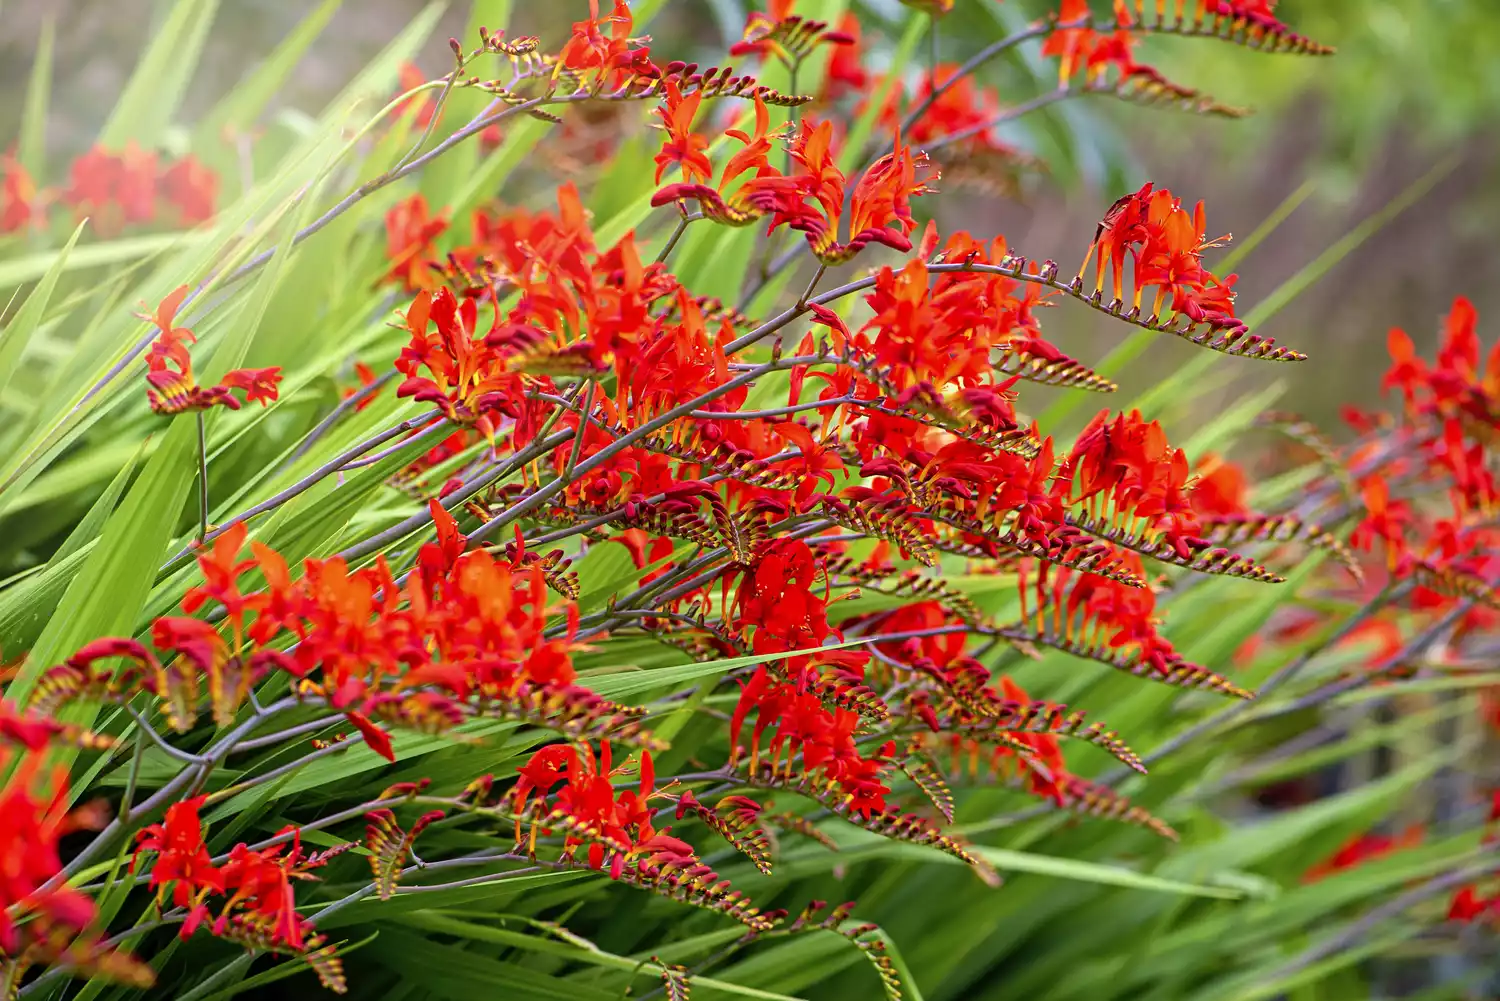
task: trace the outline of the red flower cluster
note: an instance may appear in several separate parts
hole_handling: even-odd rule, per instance
[[[800,754],[802,774],[818,774],[839,788],[850,811],[866,818],[889,809],[885,798],[891,789],[881,781],[881,773],[890,767],[896,742],[887,740],[869,756],[862,755],[854,740],[860,723],[859,713],[843,708],[826,708],[818,696],[792,683],[775,681],[765,667],[759,667],[743,687],[730,721],[731,764],[747,754],[742,738],[745,721],[754,713],[754,724],[749,738],[747,767],[752,775],[765,773],[791,775]]]
[[[1500,422],[1500,347],[1492,351],[1486,368],[1481,369],[1476,311],[1467,299],[1457,298],[1447,318],[1436,360],[1432,366],[1416,355],[1409,336],[1395,328],[1388,339],[1392,361],[1382,386],[1402,390],[1406,423],[1388,436],[1381,434],[1356,450],[1349,460],[1363,501],[1363,515],[1350,540],[1359,550],[1384,549],[1386,568],[1398,577],[1414,577],[1419,585],[1414,600],[1418,608],[1446,609],[1464,593],[1482,592],[1500,569],[1495,553],[1500,534],[1488,523],[1500,508],[1500,488],[1487,464],[1488,446]],[[1446,498],[1448,511],[1440,517],[1398,495],[1399,486],[1418,483],[1436,486]],[[1492,612],[1479,608],[1465,618],[1470,627],[1488,619]],[[1371,417],[1354,411],[1350,420],[1357,426],[1375,426]]]
[[[902,252],[912,249],[908,236],[916,226],[910,211],[910,199],[931,191],[926,182],[935,178],[923,153],[914,153],[898,139],[893,151],[873,163],[850,188],[833,149],[833,123],[803,120],[789,151],[795,170],[785,175],[765,158],[768,150],[762,117],[754,137],[736,136],[747,148],[727,163],[717,191],[704,183],[669,184],[654,195],[651,204],[659,206],[686,199],[698,200],[705,215],[726,225],[746,225],[769,215],[769,232],[782,226],[804,233],[814,255],[829,265],[849,260],[870,243],[880,243]],[[707,140],[680,129],[672,131],[658,163],[675,163],[685,150],[706,147]],[[729,181],[752,168],[757,172],[727,198],[721,193]],[[849,206],[848,242],[838,242],[847,198]],[[669,110],[671,125],[680,125],[678,116]],[[704,163],[694,163],[695,171],[704,172]]]
[[[45,218],[39,192],[33,179],[13,154],[0,155],[0,235],[22,231]]]
[[[650,751],[640,752],[638,788],[615,791],[611,782],[623,769],[612,767],[611,744],[607,740],[601,743],[597,758],[591,745],[552,744],[535,753],[519,770],[519,778],[512,792],[519,843],[522,817],[536,818],[529,837],[533,852],[540,828],[560,822],[565,824],[564,856],[570,857],[577,846],[588,843],[588,866],[601,869],[608,853],[612,878],[619,879],[627,861],[638,853],[672,852],[692,856],[692,847],[653,828],[654,809],[649,802],[658,795],[654,787],[654,771]],[[560,782],[564,784],[554,795],[551,790]],[[534,791],[538,798],[527,802]]]
[[[0,747],[0,765],[9,775],[0,793],[0,917],[0,951],[21,967],[10,972],[17,980],[31,964],[73,963],[86,973],[126,981],[138,987],[148,987],[155,979],[151,969],[128,955],[102,946],[93,928],[97,912],[93,899],[66,884],[58,842],[73,831],[102,829],[108,816],[102,803],[93,802],[71,809],[66,766],[47,767],[43,762],[49,742],[66,731],[65,725],[35,714],[18,715],[10,703],[0,702],[4,723],[0,728],[0,741],[24,749],[18,762],[9,747]]]
[[[1149,181],[1138,192],[1120,198],[1104,216],[1078,274],[1080,283],[1090,260],[1096,255],[1096,297],[1105,289],[1105,268],[1110,268],[1114,301],[1124,301],[1123,270],[1128,259],[1132,262],[1133,288],[1131,307],[1139,311],[1146,289],[1156,288],[1150,316],[1163,318],[1163,306],[1169,307],[1171,316],[1229,331],[1232,338],[1245,330],[1233,312],[1235,274],[1221,280],[1202,266],[1202,251],[1221,245],[1228,237],[1206,240],[1203,208],[1201,201],[1190,215],[1168,189],[1156,190]]]
[[[1494,893],[1483,895],[1476,884],[1470,884],[1460,888],[1451,900],[1447,920],[1471,923],[1487,918],[1500,927],[1500,887],[1495,888]],[[1486,827],[1483,844],[1491,850],[1500,842],[1500,788],[1491,793],[1491,803],[1486,822]]]
[[[162,822],[149,825],[138,832],[131,867],[133,872],[143,851],[156,854],[149,882],[157,892],[159,906],[170,893],[174,906],[188,909],[179,934],[185,940],[206,923],[213,935],[246,944],[306,956],[325,985],[341,991],[344,979],[339,961],[330,955],[313,954],[324,942],[306,918],[297,912],[292,881],[316,879],[310,873],[353,846],[347,844],[323,852],[305,853],[298,828],[292,824],[278,831],[271,846],[255,850],[242,842],[233,847],[223,865],[215,865],[206,848],[199,812],[207,797],[201,795],[170,805]],[[216,917],[210,909],[209,899],[224,897]]]
[[[730,56],[755,55],[763,58],[774,57],[789,66],[796,66],[819,45],[846,46],[854,44],[855,38],[843,30],[831,30],[825,22],[808,19],[792,13],[797,0],[768,0],[768,10],[751,10],[747,16],[741,40],[730,47]]]
[[[96,147],[76,159],[70,169],[70,184],[62,193],[62,199],[81,216],[90,216],[101,232],[118,232],[122,227],[156,222],[161,202],[172,207],[179,225],[194,225],[212,218],[218,194],[219,177],[190,155],[162,169],[155,154],[129,144],[119,153],[111,153]]]
[[[39,189],[35,181],[13,155],[0,156],[0,234],[16,232],[45,223],[47,203],[57,196],[81,217],[88,216],[99,233],[112,236],[127,227],[155,223],[162,218],[164,206],[169,210],[168,222],[187,227],[210,220],[216,211],[219,177],[191,154],[162,168],[155,153],[142,150],[131,142],[120,153],[110,153],[96,146],[74,160],[70,167],[70,184],[59,192]]]
[[[183,285],[163,299],[152,316],[140,316],[158,328],[159,334],[147,352],[148,400],[153,411],[164,415],[206,410],[219,404],[235,411],[242,405],[232,391],[243,392],[246,402],[259,402],[264,406],[278,398],[278,385],[281,379],[280,368],[238,369],[226,373],[220,383],[211,387],[200,386],[194,378],[187,344],[197,341],[191,329],[175,326],[175,316],[190,288]]]
[[[216,721],[226,726],[265,671],[281,670],[298,680],[298,693],[343,711],[376,753],[395,760],[390,737],[372,718],[428,732],[447,731],[475,714],[542,720],[571,732],[620,724],[622,709],[573,684],[572,639],[544,637],[548,567],[522,548],[513,546],[503,562],[482,548],[468,552],[452,518],[434,501],[430,508],[439,528],[439,540],[424,547],[404,587],[398,586],[383,558],[370,568],[350,570],[342,559],[306,560],[303,577],[293,581],[283,557],[262,543],[251,543],[253,559],[239,559],[246,532],[244,525],[231,526],[198,561],[205,582],[188,590],[181,606],[190,614],[212,601],[223,608],[231,633],[227,639],[205,621],[184,617],[159,617],[151,630],[155,648],[175,655],[166,664],[141,643],[128,639],[98,639],[44,677],[36,700],[47,709],[76,696],[123,698],[137,686],[158,695],[170,726],[184,731],[194,723],[205,678]],[[117,677],[96,662],[123,656],[137,667]],[[255,571],[266,581],[264,590],[246,592],[241,579]],[[291,653],[283,649],[285,638],[296,641]]]

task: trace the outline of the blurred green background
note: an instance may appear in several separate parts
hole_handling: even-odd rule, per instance
[[[999,232],[1032,257],[1055,256],[1068,270],[1102,210],[1117,195],[1149,178],[1191,200],[1206,199],[1210,232],[1247,235],[1290,197],[1304,198],[1296,211],[1239,266],[1242,313],[1439,163],[1450,165],[1423,198],[1335,266],[1259,331],[1312,353],[1314,363],[1293,367],[1238,366],[1240,387],[1285,379],[1288,393],[1277,405],[1329,422],[1341,401],[1368,401],[1377,394],[1387,327],[1405,326],[1425,348],[1454,294],[1467,294],[1484,312],[1500,310],[1500,257],[1488,251],[1500,218],[1496,129],[1500,109],[1500,10],[1492,0],[1284,0],[1277,10],[1302,33],[1340,48],[1334,59],[1261,55],[1208,42],[1164,38],[1148,41],[1144,57],[1176,81],[1202,88],[1224,102],[1256,109],[1248,120],[1197,119],[1097,98],[1066,102],[1024,119],[1014,130],[1015,141],[1044,155],[1050,172],[1028,179],[1021,201],[946,197],[941,221],[987,237]],[[58,68],[48,142],[54,167],[89,145],[165,4],[148,0],[6,0],[0,20],[0,131],[14,136],[39,31],[49,17],[58,25]],[[417,0],[363,0],[343,7],[280,98],[283,109],[317,109],[423,5]],[[222,5],[186,112],[207,108],[309,9],[298,0],[233,0]],[[653,28],[656,51],[711,61],[743,26],[748,0],[671,0]],[[1035,0],[960,0],[943,27],[943,58],[962,58],[1009,24],[1020,24],[1053,5]],[[1034,44],[983,75],[1003,101],[1020,102],[1052,85]],[[1049,317],[1049,334],[1084,357],[1095,357],[1121,332],[1105,319],[1069,309]],[[573,18],[586,16],[587,0],[519,3],[512,31],[559,39]],[[452,4],[420,63],[433,76],[448,68],[444,37],[461,32],[468,4]],[[879,66],[882,26],[899,16],[898,0],[860,0],[856,4]],[[1145,369],[1124,377],[1125,389],[1142,388],[1165,366],[1191,358],[1191,346],[1161,344]]]

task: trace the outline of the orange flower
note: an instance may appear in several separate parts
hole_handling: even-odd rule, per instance
[[[157,326],[159,333],[146,354],[147,366],[148,400],[153,411],[165,415],[205,410],[221,405],[237,411],[242,404],[231,391],[240,390],[248,401],[259,401],[263,406],[278,398],[280,367],[229,371],[217,386],[202,387],[194,380],[190,355],[185,342],[194,343],[196,339],[190,329],[175,327],[175,316],[190,289],[184,284],[162,300],[153,316],[138,315]]]
[[[430,217],[427,202],[422,194],[415,194],[394,206],[386,215],[387,251],[390,267],[386,278],[400,280],[408,291],[437,288],[440,278],[428,264],[434,252],[434,241],[449,227],[445,218]]]
[[[655,180],[659,184],[662,176],[672,164],[681,165],[682,177],[686,183],[705,182],[712,180],[713,168],[704,152],[708,147],[708,139],[701,134],[692,131],[692,123],[702,99],[702,90],[696,90],[684,99],[675,79],[668,78],[665,85],[666,91],[665,105],[656,109],[668,134],[668,138],[655,158],[657,165]]]

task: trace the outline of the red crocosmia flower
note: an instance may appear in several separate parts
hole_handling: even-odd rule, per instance
[[[160,177],[160,186],[163,199],[176,208],[180,223],[189,226],[208,221],[215,213],[219,184],[218,175],[190,155],[172,164]]]
[[[222,935],[231,930],[233,918],[242,912],[268,935],[270,942],[300,952],[306,948],[306,940],[311,931],[306,919],[297,913],[291,880],[313,879],[308,871],[326,864],[328,855],[305,856],[300,841],[300,833],[294,825],[280,830],[279,835],[292,834],[292,840],[263,850],[251,850],[243,843],[235,846],[220,871],[228,898],[213,927],[214,935]]]
[[[1240,465],[1209,452],[1201,457],[1195,468],[1196,480],[1189,497],[1195,512],[1203,517],[1232,517],[1249,513],[1248,503],[1249,481]]]
[[[958,64],[942,63],[933,68],[908,98],[901,87],[893,87],[877,119],[882,127],[893,133],[901,126],[906,114],[914,104],[933,101],[903,136],[907,143],[919,147],[938,139],[945,140],[944,145],[961,142],[966,149],[999,151],[1012,156],[1021,155],[1013,147],[1000,142],[991,123],[1000,113],[1000,103],[995,91],[983,88],[969,73],[954,79],[961,69]]]
[[[199,811],[208,797],[201,795],[171,805],[167,808],[163,822],[149,825],[136,834],[137,845],[130,865],[133,872],[143,851],[158,853],[150,875],[150,886],[156,890],[159,906],[170,889],[173,906],[190,908],[190,916],[182,927],[181,938],[188,939],[207,913],[205,899],[209,893],[222,894],[227,890],[224,877],[213,864],[204,842]]]
[[[346,400],[353,396],[363,388],[367,388],[375,384],[377,379],[374,369],[363,361],[356,361],[353,367],[355,377],[358,382],[358,387],[348,387],[343,390],[341,395]],[[362,410],[369,406],[375,398],[375,394],[368,394],[353,405],[356,411]]]
[[[1412,519],[1411,508],[1404,500],[1391,500],[1386,480],[1378,474],[1372,474],[1363,485],[1361,492],[1366,514],[1350,535],[1350,543],[1357,549],[1370,550],[1377,540],[1384,546],[1388,567],[1393,569],[1408,555],[1407,528]]]
[[[851,11],[845,11],[837,25],[837,34],[848,39],[848,43],[831,45],[824,74],[824,99],[830,101],[836,100],[849,92],[862,93],[870,84],[870,76],[864,65],[865,54],[861,45],[861,31],[858,17]]]
[[[634,16],[625,0],[616,0],[611,13],[603,17],[599,16],[599,0],[590,0],[590,19],[573,23],[571,36],[558,55],[557,73],[564,69],[594,74],[594,90],[600,90],[635,77],[660,77],[660,72],[650,61],[649,48],[641,44],[647,39],[630,38]]]
[[[244,392],[246,402],[257,402],[265,405],[278,399],[278,388],[281,380],[280,367],[266,367],[268,368],[231,370],[224,376],[221,385]]]
[[[393,280],[399,279],[408,291],[436,288],[440,282],[437,274],[427,263],[434,254],[434,240],[448,228],[448,222],[441,217],[431,217],[425,197],[416,193],[394,206],[386,215],[387,251],[390,267],[386,277]]]
[[[692,131],[692,124],[701,103],[702,91],[694,91],[684,99],[675,80],[670,78],[665,83],[666,95],[664,104],[656,109],[668,137],[655,159],[657,166],[655,181],[659,184],[664,173],[673,165],[680,165],[684,183],[706,183],[713,178],[713,166],[704,152],[709,147],[706,136]]]
[[[534,790],[542,795],[531,803],[530,815],[536,819],[531,832],[531,851],[539,828],[565,822],[568,833],[563,851],[567,857],[586,843],[588,866],[601,870],[608,859],[612,878],[619,878],[628,860],[639,853],[659,851],[665,844],[653,825],[655,810],[649,803],[656,795],[653,763],[649,751],[641,751],[638,788],[615,791],[611,780],[623,770],[612,767],[611,744],[604,740],[596,757],[592,745],[551,745],[536,752],[520,772],[520,779],[512,794],[518,824],[517,841],[521,841],[520,822],[526,812],[527,799]],[[666,840],[691,857],[691,847],[673,838]],[[550,790],[562,782],[554,795]]]
[[[461,425],[474,427],[491,440],[502,419],[520,416],[522,404],[522,375],[510,370],[508,360],[541,343],[546,337],[538,328],[522,325],[496,325],[488,335],[477,335],[477,307],[474,299],[465,299],[461,305],[445,287],[434,293],[420,292],[405,316],[412,340],[395,361],[396,369],[407,376],[396,395],[436,404],[447,418]]]
[[[1409,405],[1413,403],[1418,390],[1427,384],[1428,374],[1426,363],[1416,355],[1415,347],[1410,337],[1398,328],[1393,328],[1388,332],[1387,345],[1393,363],[1382,380],[1382,389],[1386,391],[1392,388],[1399,388]]]
[[[797,172],[789,177],[762,176],[747,182],[748,202],[772,217],[772,229],[782,225],[805,233],[814,254],[826,263],[840,263],[851,258],[872,241],[903,252],[912,249],[908,236],[915,227],[909,208],[909,198],[930,192],[925,182],[931,175],[925,153],[913,153],[897,139],[894,151],[878,159],[855,183],[850,199],[850,241],[838,243],[847,183],[832,150],[832,122],[815,125],[805,120],[790,150]]]
[[[791,774],[800,756],[802,772],[820,774],[849,797],[850,810],[866,818],[890,809],[885,797],[891,790],[880,779],[894,751],[894,744],[882,748],[872,757],[860,755],[853,738],[860,717],[849,709],[827,709],[819,698],[791,683],[775,681],[762,665],[743,686],[729,725],[733,762],[744,758],[750,773]],[[753,715],[755,720],[747,747],[742,738],[744,724]]]
[[[130,142],[120,154],[111,154],[96,146],[73,162],[70,174],[70,184],[63,194],[63,199],[77,210],[78,214],[91,216],[103,232],[114,232],[127,225],[154,221],[156,213],[158,170],[155,154],[143,151]]]
[[[9,700],[0,699],[0,742],[21,747],[29,751],[39,751],[55,740],[90,745],[104,738],[97,738],[73,725],[66,724],[33,710],[22,710]]]
[[[183,610],[190,614],[196,612],[206,601],[215,601],[222,605],[237,630],[243,627],[247,611],[255,609],[262,603],[259,597],[248,597],[240,591],[238,582],[242,575],[257,565],[254,559],[239,560],[248,532],[245,523],[237,523],[227,528],[216,538],[207,552],[201,553],[198,558],[199,567],[204,576],[204,583],[190,588],[185,592],[182,602]]]
[[[0,234],[18,232],[42,220],[43,212],[39,193],[30,175],[12,154],[0,155]]]
[[[424,129],[431,123],[435,110],[435,105],[426,94],[418,94],[406,99],[396,107],[397,114],[405,114],[415,108],[414,126],[419,129]],[[398,93],[404,94],[421,86],[428,81],[426,76],[419,67],[410,62],[403,62],[400,67],[398,82]]]
[[[30,943],[45,943],[56,935],[68,940],[86,928],[94,918],[94,904],[88,896],[64,885],[42,889],[63,870],[58,848],[59,839],[75,830],[102,828],[105,817],[96,805],[69,811],[66,768],[60,765],[44,774],[43,752],[28,752],[21,758],[0,793],[0,881],[0,950],[15,957]],[[0,752],[0,767],[8,768],[13,760],[8,752]],[[15,918],[29,914],[32,920],[22,923]]]
[[[1471,923],[1486,917],[1500,918],[1500,893],[1489,897],[1481,896],[1474,884],[1460,888],[1452,899],[1447,917],[1449,921]]]
[[[153,411],[168,415],[191,411],[201,411],[219,405],[238,410],[242,403],[233,395],[232,390],[240,390],[249,399],[265,404],[277,398],[276,388],[280,378],[280,368],[230,371],[217,386],[202,387],[195,381],[187,345],[196,340],[191,330],[175,326],[175,316],[189,290],[184,284],[162,300],[154,315],[140,317],[156,325],[160,333],[146,354],[147,366],[148,400]]]
[[[1040,53],[1045,57],[1059,56],[1059,86],[1066,86],[1078,70],[1085,67],[1101,71],[1107,67],[1094,55],[1101,44],[1101,35],[1091,27],[1075,26],[1052,31],[1046,38]],[[1058,24],[1074,25],[1090,19],[1092,15],[1088,0],[1063,0],[1058,15]],[[1117,14],[1123,9],[1122,4],[1116,3]]]
[[[1303,876],[1303,882],[1314,882],[1339,872],[1354,868],[1365,862],[1385,856],[1401,850],[1421,844],[1426,832],[1421,825],[1415,825],[1395,836],[1376,834],[1367,832],[1353,836],[1328,858],[1309,869]]]
[[[772,55],[789,65],[799,61],[820,44],[840,46],[853,44],[854,38],[842,31],[830,31],[826,23],[807,19],[793,13],[796,0],[768,0],[766,11],[752,11],[748,14],[741,40],[730,47],[729,52],[731,56],[757,55],[763,57]]]
[[[364,738],[366,743],[374,752],[393,764],[396,760],[390,735],[376,725],[361,712],[352,711],[346,714],[346,718]]]

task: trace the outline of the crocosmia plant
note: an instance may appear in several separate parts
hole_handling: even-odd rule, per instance
[[[1357,441],[1339,447],[1285,414],[1260,420],[1290,432],[1308,461],[1260,471],[1216,455],[1257,418],[1242,405],[1185,424],[1192,384],[1114,404],[1118,366],[1065,353],[1044,330],[1055,313],[1097,318],[1126,350],[1254,365],[1318,362],[1256,330],[1205,204],[1143,179],[1056,247],[947,224],[941,201],[1019,195],[1044,167],[1018,126],[1053,103],[1101,98],[1225,118],[1244,114],[1140,60],[1185,45],[1221,46],[1223,60],[1328,56],[1262,0],[863,3],[754,0],[738,38],[705,53],[666,25],[700,5],[569,0],[564,32],[538,4],[480,3],[443,67],[413,62],[439,11],[424,11],[319,119],[265,110],[338,6],[326,2],[199,122],[176,110],[216,6],[183,0],[171,7],[97,143],[65,167],[42,155],[50,54],[41,51],[21,140],[2,162],[3,284],[25,289],[0,336],[0,507],[8,521],[0,626],[8,680],[0,710],[0,975],[14,998],[281,997],[328,991],[371,997],[730,998],[1274,997],[1406,911],[1432,898],[1429,929],[1500,921],[1489,800],[1441,829],[1392,830],[1372,793],[1349,809],[1315,796],[1247,839],[1243,808],[1346,695],[1471,674],[1464,718],[1497,719],[1482,661],[1493,648],[1496,485],[1486,457],[1500,413],[1500,368],[1481,361],[1474,309],[1458,301],[1434,362],[1398,330],[1389,337],[1399,415],[1350,414]],[[1030,94],[998,71],[1009,53],[1044,66]],[[1313,935],[1324,920],[1331,936],[1284,953],[1275,935]]]

